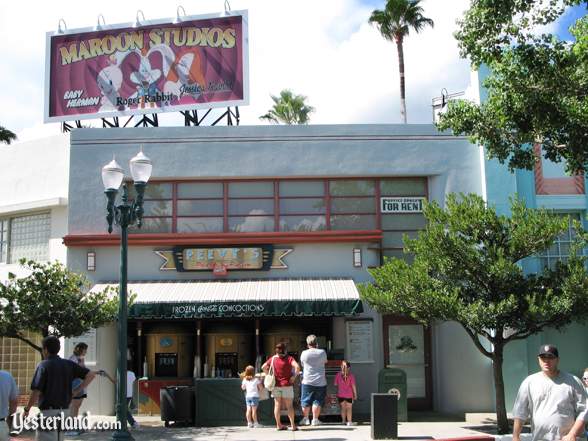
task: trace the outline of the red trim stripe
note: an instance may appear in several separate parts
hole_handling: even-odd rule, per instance
[[[128,241],[130,246],[162,246],[212,244],[275,244],[313,243],[328,242],[379,242],[382,238],[382,230],[348,230],[346,231],[337,231],[272,233],[219,233],[197,234],[175,234],[171,233],[155,234],[130,234]],[[97,235],[68,235],[63,238],[63,243],[69,247],[99,247],[118,246],[120,242],[119,235],[99,234]]]

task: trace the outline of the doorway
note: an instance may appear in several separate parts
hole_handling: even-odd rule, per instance
[[[386,366],[401,369],[407,373],[407,404],[409,410],[432,410],[432,379],[431,356],[431,332],[430,327],[426,327],[410,318],[396,315],[384,315],[383,320],[384,352]]]

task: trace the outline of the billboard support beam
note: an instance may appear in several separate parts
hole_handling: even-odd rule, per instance
[[[207,109],[205,113],[200,118],[198,115],[198,110],[182,111],[179,112],[184,116],[184,122],[185,126],[201,126],[206,118],[211,113],[212,109]],[[209,125],[214,126],[226,117],[226,125],[228,126],[237,125],[238,127],[240,120],[240,115],[238,106],[235,106],[234,111],[228,106],[226,111]]]
[[[213,109],[209,107],[204,114],[199,115],[197,110],[182,111],[178,112],[184,116],[184,124],[186,127],[191,126],[203,126],[206,118],[211,114]],[[225,112],[221,114],[218,118],[208,125],[215,126],[223,120],[226,120],[226,126],[232,126],[234,125],[239,126],[240,120],[239,106],[235,106],[234,108],[228,107]],[[159,127],[158,114],[144,114],[135,124],[134,120],[137,116],[130,116],[126,122],[122,126],[127,127],[133,122],[132,127]],[[117,128],[121,127],[120,119],[117,116],[112,118],[101,118],[102,124],[102,128]],[[66,121],[62,122],[62,133],[70,132],[73,128],[84,128],[80,120],[76,120],[72,122]]]
[[[70,123],[66,121],[62,122],[62,133],[67,133],[71,131],[72,129],[76,128],[80,128],[84,127],[81,124],[81,120],[75,120],[74,122],[75,126],[71,125]]]
[[[114,116],[112,122],[110,121],[106,118],[102,118],[102,123],[103,123],[102,127],[105,128],[109,128],[120,127],[119,124],[119,118]]]
[[[138,126],[146,127],[150,126],[154,127],[158,127],[159,126],[158,121],[158,115],[156,114],[152,114],[150,119],[149,115],[145,114],[141,115],[141,119],[133,126],[136,127],[140,127]]]

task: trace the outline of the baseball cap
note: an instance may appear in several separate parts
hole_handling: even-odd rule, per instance
[[[559,357],[559,353],[557,347],[553,345],[549,344],[546,344],[539,347],[538,356],[545,355],[551,355],[557,358]]]

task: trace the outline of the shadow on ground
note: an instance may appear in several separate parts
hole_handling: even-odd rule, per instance
[[[408,413],[408,422],[465,422],[465,416],[463,413],[457,414],[449,414],[434,412],[428,412],[424,411],[418,412],[412,411]]]

